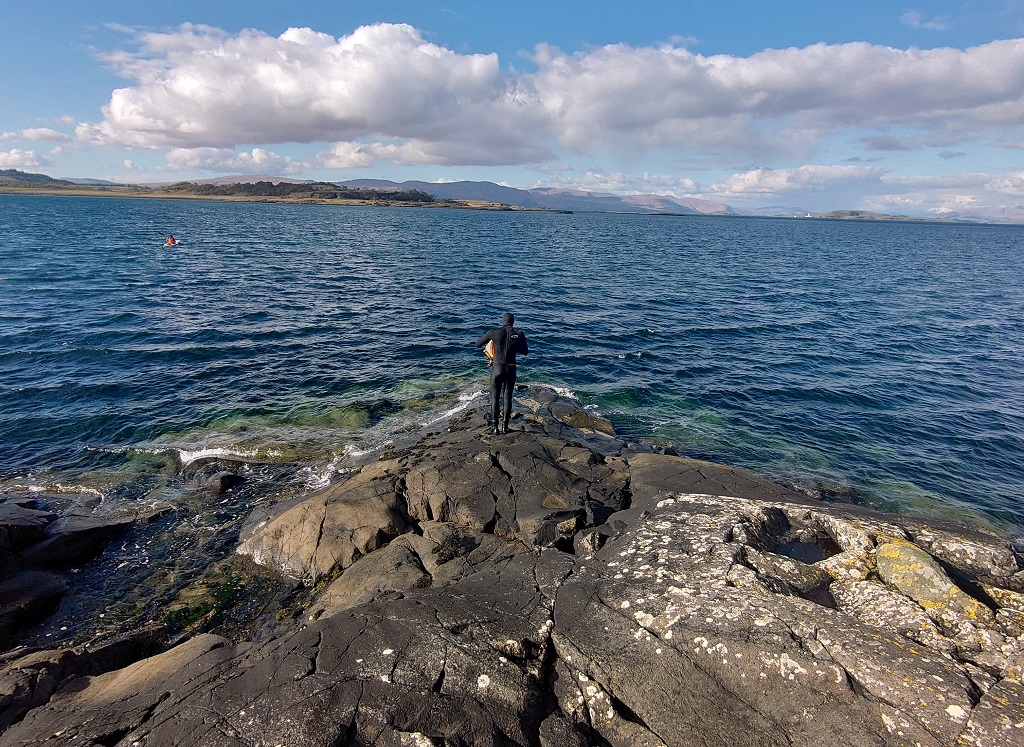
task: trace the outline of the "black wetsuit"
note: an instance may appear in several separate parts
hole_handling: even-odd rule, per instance
[[[516,379],[516,353],[527,355],[529,350],[525,333],[510,324],[504,324],[501,328],[490,330],[476,341],[476,347],[482,347],[493,340],[495,354],[493,359],[490,386],[492,425],[495,432],[507,432],[512,410],[512,395]],[[503,419],[499,421],[499,404],[504,396]]]

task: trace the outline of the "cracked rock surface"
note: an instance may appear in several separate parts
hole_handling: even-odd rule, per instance
[[[851,506],[818,502],[733,468],[656,453],[624,443],[602,422],[543,389],[518,398],[520,432],[488,437],[479,412],[315,495],[253,516],[237,551],[280,574],[310,584],[312,600],[299,616],[285,616],[264,640],[247,642],[201,633],[163,652],[110,671],[53,677],[20,719],[0,735],[0,745],[452,745],[1013,745],[1024,744],[1024,564],[1005,537],[994,533],[928,524]],[[0,708],[5,701],[31,663],[14,661],[0,675]],[[38,680],[45,656],[36,653],[32,666]]]

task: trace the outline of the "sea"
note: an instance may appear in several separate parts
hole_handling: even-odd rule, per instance
[[[734,465],[805,491],[915,516],[998,528],[1024,535],[1024,226],[733,217],[495,211],[0,194],[0,495],[70,495],[99,510],[186,505],[198,528],[233,526],[256,504],[322,488],[373,456],[486,401],[487,362],[473,341],[512,311],[531,348],[519,369],[519,383],[551,386],[610,421],[622,437],[691,457]],[[210,456],[244,463],[255,489],[205,507],[184,478],[188,465]],[[165,248],[168,233],[181,243]]]

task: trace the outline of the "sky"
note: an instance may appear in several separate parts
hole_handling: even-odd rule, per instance
[[[246,173],[334,181],[365,178],[435,181],[484,180],[519,188],[554,187],[623,194],[648,193],[712,200],[743,209],[783,205],[808,210],[857,209],[912,215],[1000,214],[1024,209],[1024,0],[810,2],[621,0],[486,2],[463,0],[317,0],[307,3],[219,0],[149,2],[145,0],[0,0],[0,169],[148,184]]]

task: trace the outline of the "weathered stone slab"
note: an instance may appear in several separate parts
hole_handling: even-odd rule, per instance
[[[258,564],[273,568],[294,578],[316,581],[336,568],[347,568],[357,559],[378,548],[407,527],[405,505],[399,494],[399,479],[395,471],[397,463],[393,461],[370,465],[345,482],[330,487],[294,505],[289,506],[245,529],[236,552],[249,557]]]

